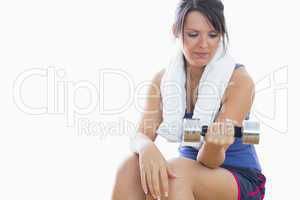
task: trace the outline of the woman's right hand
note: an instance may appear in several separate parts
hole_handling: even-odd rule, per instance
[[[150,143],[142,149],[139,154],[139,161],[141,180],[142,187],[146,195],[147,194],[149,190],[154,199],[160,198],[161,196],[160,186],[162,187],[163,193],[167,198],[168,194],[168,178],[176,178],[176,175],[172,172],[171,171],[166,161],[161,153],[154,143]]]

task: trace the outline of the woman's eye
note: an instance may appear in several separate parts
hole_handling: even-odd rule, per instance
[[[214,33],[209,33],[209,37],[214,38],[218,36],[218,33],[212,32]]]
[[[188,33],[188,36],[191,37],[197,37],[198,35],[198,33]]]

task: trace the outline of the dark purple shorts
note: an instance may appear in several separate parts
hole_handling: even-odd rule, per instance
[[[238,186],[238,200],[262,200],[264,197],[265,193],[265,189],[266,177],[259,171],[255,169],[246,168],[231,166],[224,165],[220,166],[230,171],[233,175],[234,176]]]

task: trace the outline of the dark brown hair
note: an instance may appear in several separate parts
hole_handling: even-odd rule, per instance
[[[212,25],[217,32],[221,34],[223,39],[226,38],[229,43],[229,39],[226,26],[224,14],[224,7],[223,3],[219,0],[181,0],[178,5],[176,9],[175,18],[174,29],[174,33],[177,37],[179,34],[183,34],[183,31],[185,19],[188,13],[192,11],[198,11],[205,16]],[[225,49],[225,40],[223,40],[223,44]]]

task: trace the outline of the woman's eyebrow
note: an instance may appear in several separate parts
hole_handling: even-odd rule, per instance
[[[199,31],[199,30],[191,28],[185,28],[183,29],[188,30]]]
[[[184,28],[184,30],[188,30],[200,32],[202,31],[192,28]],[[207,32],[216,32],[216,30],[212,29]]]

